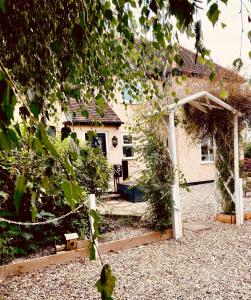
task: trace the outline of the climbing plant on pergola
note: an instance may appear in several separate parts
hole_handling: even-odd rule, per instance
[[[239,225],[243,224],[243,208],[242,185],[242,180],[240,179],[239,164],[239,140],[238,119],[243,115],[237,109],[208,92],[206,91],[201,91],[201,92],[191,95],[175,103],[173,103],[168,106],[169,122],[169,146],[174,174],[174,180],[172,188],[173,202],[173,226],[174,236],[177,240],[182,237],[182,222],[181,215],[182,215],[180,202],[179,187],[179,168],[177,158],[176,148],[175,125],[174,119],[176,110],[180,107],[188,104],[200,112],[204,114],[211,110],[220,110],[224,109],[232,114],[234,145],[234,170],[233,174],[234,180],[234,196],[228,187],[228,182],[223,181],[225,188],[230,195],[235,204],[236,220],[236,224]],[[220,176],[220,172],[218,172],[218,176]]]

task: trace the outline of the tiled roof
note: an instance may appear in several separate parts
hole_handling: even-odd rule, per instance
[[[180,47],[180,55],[183,59],[184,60],[184,64],[180,69],[179,67],[180,72],[191,76],[206,76],[210,75],[210,71],[208,67],[207,66],[202,64],[197,60],[196,64],[195,65],[195,60],[196,54],[193,52],[181,46]],[[213,64],[215,65],[215,69],[217,74],[231,78],[232,78],[234,74],[236,77],[236,74],[232,71],[217,64]],[[166,71],[170,74],[171,70]]]
[[[205,65],[204,65],[197,61],[195,65],[195,60],[196,54],[193,52],[185,48],[180,46],[180,54],[184,61],[184,66],[182,67],[182,71],[188,73],[196,75],[208,75],[211,73],[210,72],[209,68]],[[223,72],[230,71],[216,64],[215,63],[216,72]]]
[[[87,124],[85,125],[100,123],[104,125],[110,125],[119,126],[123,123],[109,105],[105,105],[100,112],[98,109],[99,109],[94,101],[87,104],[85,104],[82,102],[77,102],[76,100],[72,99],[69,102],[70,109],[70,113],[74,113],[72,120],[66,122],[66,123],[81,124]],[[86,111],[88,112],[88,116],[83,115],[81,111]]]

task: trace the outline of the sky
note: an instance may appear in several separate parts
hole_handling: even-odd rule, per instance
[[[225,67],[232,67],[232,63],[236,58],[240,57],[242,24],[240,10],[241,4],[241,0],[229,0],[227,6],[219,1],[221,14],[220,15],[220,21],[214,28],[206,16],[206,10],[201,10],[197,19],[201,19],[205,47],[211,50],[211,56],[214,61],[215,62]],[[246,77],[251,78],[251,60],[247,52],[251,51],[251,44],[246,34],[251,30],[251,23],[248,22],[248,13],[251,17],[251,2],[248,0],[242,0],[243,6],[242,5],[243,25],[242,46],[241,57],[244,63],[241,73]],[[194,41],[187,39],[184,35],[180,39],[180,44],[189,49],[194,51]],[[227,26],[223,29],[220,22],[224,22]]]

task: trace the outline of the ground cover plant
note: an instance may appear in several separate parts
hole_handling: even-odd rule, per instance
[[[8,151],[2,151],[0,155],[0,172],[1,201],[0,205],[2,217],[10,218],[15,221],[28,222],[40,222],[50,219],[56,218],[71,212],[71,208],[67,202],[66,188],[62,188],[67,181],[67,172],[62,166],[49,155],[45,157],[39,152],[33,149],[28,149],[28,140],[32,139],[31,145],[36,141],[30,136],[30,132],[25,131],[25,126],[22,130],[22,144],[19,149]],[[81,238],[86,238],[89,234],[89,228],[88,211],[84,205],[75,213],[66,217],[60,221],[42,225],[34,226],[22,226],[0,222],[0,240],[1,244],[0,253],[0,263],[6,262],[9,259],[22,255],[26,255],[32,252],[49,245],[53,246],[57,243],[63,243],[64,233],[77,232]],[[93,148],[88,145],[82,145],[79,150],[81,153],[73,165],[77,170],[77,180],[79,185],[83,191],[83,203],[85,202],[87,193],[94,193],[101,190],[105,191],[108,187],[110,176],[110,168],[106,159],[99,148]],[[62,141],[55,139],[55,146],[63,160],[68,159],[72,161],[76,155],[71,144],[72,140],[69,138]],[[26,183],[26,187],[22,197],[22,201],[18,202],[17,194],[14,184],[22,170],[23,163],[26,165],[25,173]]]

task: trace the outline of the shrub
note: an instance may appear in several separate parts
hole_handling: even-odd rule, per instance
[[[106,158],[103,154],[101,148],[92,148],[89,144],[80,149],[80,156],[76,163],[76,172],[80,185],[84,187],[88,193],[93,193],[98,194],[107,191],[111,177],[111,172],[112,170]]]
[[[251,158],[251,143],[247,143],[245,146],[244,151],[244,157],[247,158]]]
[[[1,216],[10,219],[23,222],[38,221],[42,221],[64,215],[71,211],[69,203],[65,197],[62,187],[62,183],[68,179],[68,173],[70,170],[63,168],[59,161],[55,161],[51,156],[47,154],[42,156],[40,152],[33,149],[29,149],[30,145],[25,135],[23,135],[22,147],[8,152],[1,151],[0,156],[0,206]],[[88,216],[86,208],[82,208],[81,210],[61,220],[56,224],[51,224],[35,226],[24,226],[10,225],[4,222],[0,222],[0,263],[6,262],[12,257],[29,254],[41,247],[63,242],[63,234],[69,232],[77,232],[82,238],[89,232],[88,227],[89,227]],[[110,174],[110,169],[107,161],[99,148],[95,149],[88,145],[84,145],[78,150],[74,141],[69,137],[62,142],[55,138],[54,145],[63,160],[69,160],[71,164],[75,169],[76,177],[77,182],[86,193],[93,193],[100,189],[106,190],[109,184]],[[15,182],[22,171],[25,164],[25,174],[26,186],[24,194],[20,203],[15,202]]]
[[[172,195],[173,173],[167,145],[162,141],[154,134],[147,134],[144,144],[140,148],[140,152],[144,155],[146,167],[141,177],[139,185],[144,194],[145,199],[149,202],[149,220],[152,227],[156,230],[162,231],[168,228],[172,223]]]

